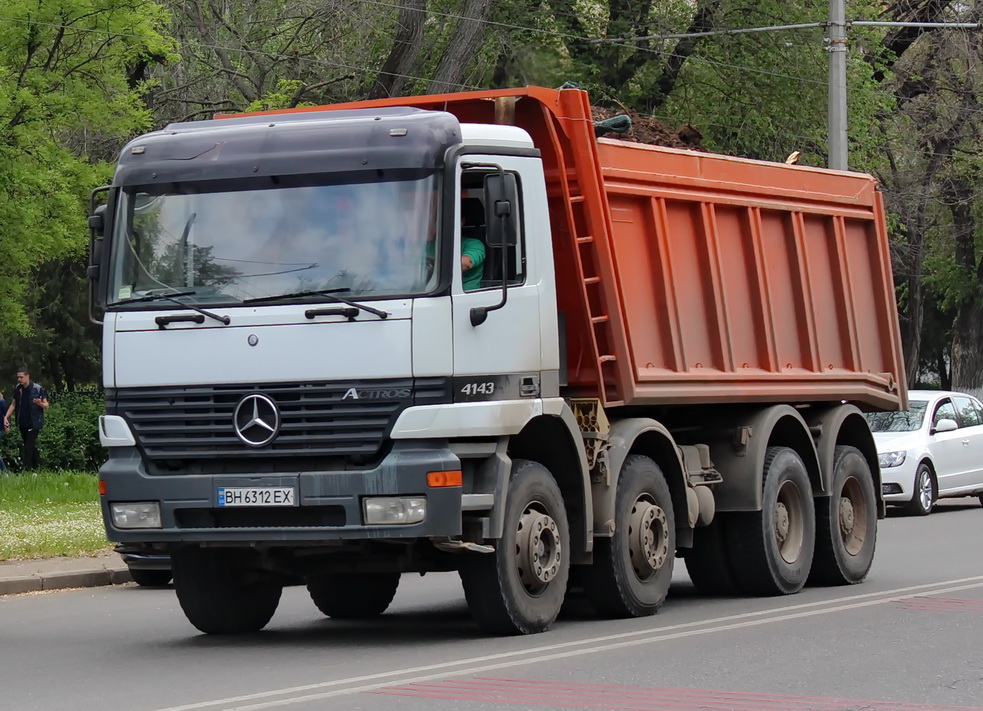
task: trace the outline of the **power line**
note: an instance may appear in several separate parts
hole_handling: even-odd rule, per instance
[[[576,35],[537,28],[485,19],[476,18],[458,14],[438,11],[429,9],[419,11],[432,16],[465,20],[502,28],[525,31],[560,38],[584,41],[588,39]],[[401,9],[400,5],[379,0],[355,0],[360,3],[397,9]],[[574,13],[558,13],[552,9],[552,15],[564,15],[574,17],[579,17]]]
[[[287,59],[315,65],[330,66],[369,73],[380,71],[374,68],[317,58],[302,57],[263,50],[255,50],[199,41],[192,42],[172,40],[177,47],[198,47],[276,59]],[[808,84],[826,86],[825,81],[738,65],[698,56],[692,56],[688,58],[708,65]],[[0,16],[1,21],[71,30],[107,36],[143,40],[147,38],[142,35],[82,27],[67,24]],[[522,30],[582,41],[593,41],[580,36],[488,20],[478,20],[462,15],[431,10],[423,10],[428,14],[447,18],[472,20],[508,29]],[[662,56],[671,56],[673,52],[651,48],[641,47],[614,38],[608,43]],[[387,75],[434,84],[433,80],[425,77],[388,71]],[[936,102],[936,106],[955,109],[963,113],[983,113],[983,109],[975,109]],[[399,9],[398,5],[380,0],[356,0],[361,3]],[[476,90],[483,87],[462,82],[437,82],[448,86]],[[778,26],[784,28],[815,27],[825,23],[803,23],[799,25]],[[981,26],[977,23],[961,23],[967,28],[977,29]],[[894,99],[907,98],[893,93]],[[716,34],[725,34],[733,31],[723,30]],[[863,24],[859,21],[853,24]]]
[[[175,39],[171,41],[178,47],[198,46],[211,49],[263,57],[288,60],[376,73],[378,69],[328,60],[303,57],[261,50],[253,50],[200,41],[184,42]],[[508,29],[516,29],[590,43],[592,38],[488,20],[482,20],[461,15],[430,10],[423,10],[427,14],[449,18],[466,19]],[[80,27],[73,25],[0,16],[0,21],[4,21],[62,29],[66,29],[113,37],[145,40],[145,36],[129,33]],[[739,70],[744,72],[814,84],[825,84],[825,82],[804,77],[778,73],[753,67],[731,64],[694,55],[687,59],[714,66]],[[610,44],[665,57],[673,56],[674,52],[648,47],[633,46],[630,42],[611,40]],[[397,73],[386,73],[395,76],[425,82],[434,83],[430,78]],[[400,6],[378,0],[356,0],[360,3],[396,8]],[[463,83],[445,82],[435,83],[470,89],[478,89],[482,87]]]
[[[317,65],[324,65],[367,72],[380,72],[378,69],[323,59],[303,57],[291,54],[284,54],[262,50],[253,50],[200,41],[187,42],[174,39],[170,41],[178,47],[201,47],[214,50],[220,50],[248,55],[302,62]],[[111,37],[147,40],[145,36],[136,34],[80,27],[72,25],[0,16],[0,21],[4,21],[29,25],[35,25],[59,29],[71,30]],[[387,75],[426,82],[432,84],[478,90],[480,87],[459,82],[446,82],[394,72],[386,72]]]

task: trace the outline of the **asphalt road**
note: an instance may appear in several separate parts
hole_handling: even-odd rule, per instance
[[[983,509],[975,499],[944,504],[928,518],[891,517],[881,522],[874,569],[864,585],[841,588],[808,588],[796,596],[780,598],[709,598],[695,594],[680,560],[668,603],[657,616],[638,620],[596,621],[575,603],[549,633],[521,638],[482,638],[469,619],[456,575],[405,576],[390,612],[374,623],[338,623],[321,617],[301,587],[287,589],[275,618],[261,634],[230,638],[201,636],[183,617],[172,591],[124,586],[30,594],[0,599],[0,711],[71,709],[75,711],[238,711],[280,708],[296,711],[370,710],[435,711],[502,709],[638,709],[648,711],[697,711],[701,709],[827,711],[854,709],[917,711],[958,707],[983,711]]]

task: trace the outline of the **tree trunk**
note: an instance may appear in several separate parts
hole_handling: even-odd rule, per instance
[[[952,387],[957,390],[976,390],[983,387],[983,350],[980,346],[983,342],[983,300],[980,296],[981,278],[981,266],[976,254],[974,237],[976,228],[973,212],[974,190],[973,181],[965,174],[946,182],[944,189],[946,200],[952,214],[954,237],[956,246],[955,255],[957,267],[971,286],[964,291],[965,296],[959,304],[955,320],[952,347]]]
[[[427,4],[427,0],[400,0],[396,34],[391,51],[368,93],[368,98],[373,99],[382,98],[401,94],[419,65],[423,43]]]
[[[693,55],[702,37],[686,37],[678,40],[671,54],[666,57],[662,69],[661,75],[657,83],[659,93],[651,98],[649,102],[648,110],[653,111],[660,109],[675,88],[683,67],[688,58]],[[688,27],[685,31],[686,34],[708,31],[714,28],[716,15],[723,0],[705,0],[697,3],[693,16]]]
[[[463,88],[465,71],[480,49],[494,0],[465,0],[462,15],[442,56],[427,89],[428,94],[452,92]]]
[[[955,323],[952,347],[952,375],[951,388],[957,390],[978,390],[983,387],[983,351],[980,346],[983,342],[983,305],[978,298],[974,298],[960,307]]]
[[[919,367],[922,325],[924,313],[924,301],[920,270],[918,274],[913,274],[907,278],[908,294],[906,311],[900,315],[902,344],[908,388],[913,388],[916,384]]]

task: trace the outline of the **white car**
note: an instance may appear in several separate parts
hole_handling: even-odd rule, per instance
[[[983,405],[975,398],[963,392],[909,390],[909,411],[868,413],[866,417],[874,434],[879,459],[883,499],[890,504],[904,505],[911,514],[924,515],[930,513],[937,500],[944,497],[978,496],[983,504]]]

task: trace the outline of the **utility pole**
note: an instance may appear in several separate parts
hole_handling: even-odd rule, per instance
[[[845,0],[829,0],[829,18],[827,50],[830,54],[828,66],[828,163],[830,168],[840,170],[848,170],[848,125],[847,102],[847,49],[845,7]]]
[[[829,53],[828,74],[828,102],[827,127],[828,167],[839,170],[848,170],[847,57],[847,22],[845,18],[845,0],[829,0],[829,21],[732,29],[710,30],[697,32],[654,35],[630,38],[609,38],[590,40],[599,43],[609,43],[631,46],[642,40],[664,40],[791,30],[822,27],[827,27],[826,49]],[[849,26],[888,27],[899,27],[927,29],[967,29],[983,31],[983,22],[915,22],[893,21],[855,21],[850,21]]]

